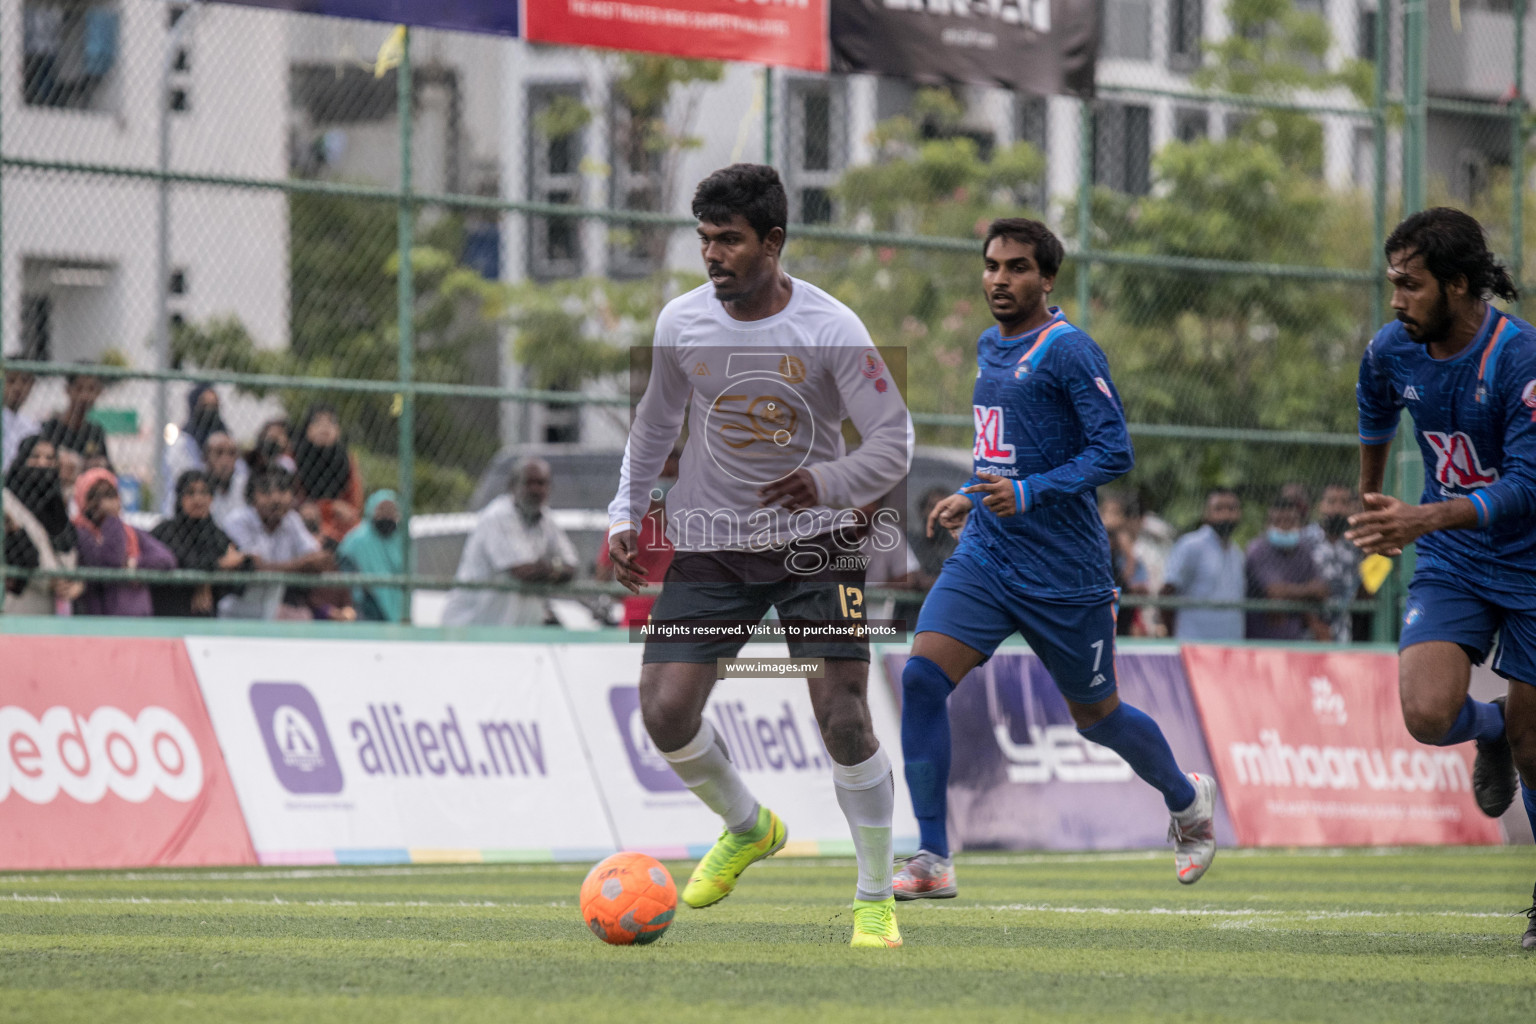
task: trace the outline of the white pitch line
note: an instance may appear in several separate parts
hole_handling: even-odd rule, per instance
[[[269,899],[228,898],[92,897],[75,897],[56,894],[12,894],[0,894],[0,903],[23,903],[113,905],[154,905],[265,906],[420,908],[495,908],[568,907],[574,905],[564,901],[541,902],[535,903],[484,901],[372,901],[328,899],[302,900],[273,897]]]
[[[1436,917],[1480,919],[1519,916],[1518,912],[1513,914],[1485,912],[1435,911],[1413,912],[1360,910],[1354,911],[1259,909],[1181,908],[1152,907],[1148,908],[1057,906],[1044,904],[1015,904],[953,905],[935,906],[935,910],[942,912],[972,911],[1051,913],[1068,915],[1143,916],[1186,916],[1190,917],[1295,919],[1308,920],[1339,920],[1361,918],[1403,918]]]

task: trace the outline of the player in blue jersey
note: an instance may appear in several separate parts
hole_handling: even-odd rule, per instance
[[[1517,298],[1511,277],[1489,252],[1480,225],[1463,211],[1440,207],[1415,214],[1400,223],[1384,243],[1395,319],[1380,329],[1364,352],[1358,382],[1362,510],[1352,518],[1348,536],[1367,553],[1395,556],[1415,542],[1417,555],[1400,642],[1399,687],[1405,726],[1422,743],[1443,746],[1476,741],[1473,789],[1483,813],[1498,817],[1514,800],[1517,765],[1526,810],[1536,828],[1536,601],[1536,328],[1491,306],[1489,297]],[[1411,413],[1425,468],[1425,486],[1419,505],[1408,504],[1380,493],[1392,439],[1404,408]],[[1486,704],[1469,697],[1470,669],[1486,657],[1498,634],[1492,669],[1510,681],[1506,695]],[[1536,950],[1535,916],[1521,944]]]
[[[1103,350],[1047,303],[1063,256],[1063,246],[1044,224],[1023,218],[993,221],[984,240],[983,288],[996,324],[979,337],[973,406],[975,423],[974,475],[967,485],[935,506],[926,523],[930,537],[936,525],[959,534],[959,543],[924,602],[903,676],[902,740],[907,780],[920,830],[920,851],[896,873],[897,899],[944,898],[957,894],[945,823],[951,740],[946,702],[954,686],[1014,632],[1022,634],[1061,690],[1082,736],[1117,752],[1145,780],[1161,792],[1171,813],[1179,882],[1196,882],[1214,859],[1215,780],[1181,772],[1159,727],[1150,717],[1118,698],[1114,661],[1116,598],[1108,540],[1096,508],[1095,489],[1130,470],[1134,461],[1123,410]]]

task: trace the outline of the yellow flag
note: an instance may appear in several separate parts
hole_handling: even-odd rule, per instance
[[[395,27],[379,49],[374,66],[375,78],[382,78],[388,70],[399,66],[403,61],[407,28],[402,24]]]
[[[1377,554],[1367,556],[1360,564],[1360,577],[1367,592],[1373,595],[1380,589],[1390,573],[1392,568],[1392,561],[1385,556]]]

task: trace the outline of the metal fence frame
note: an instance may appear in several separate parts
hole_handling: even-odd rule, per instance
[[[1427,99],[1424,69],[1427,38],[1425,0],[1399,0],[1403,44],[1402,91],[1392,93],[1388,76],[1389,17],[1375,18],[1375,89],[1371,106],[1308,105],[1255,96],[1104,85],[1100,95],[1183,100],[1197,103],[1357,118],[1371,125],[1373,140],[1372,222],[1375,239],[1387,231],[1389,122],[1400,121],[1403,141],[1401,210],[1406,213],[1424,206],[1427,117],[1430,110],[1506,119],[1511,136],[1513,249],[1509,267],[1517,283],[1523,278],[1523,184],[1529,127],[1523,98],[1526,0],[1514,0],[1515,97],[1509,104]],[[415,191],[413,180],[413,89],[410,30],[406,31],[396,82],[400,187],[393,189],[295,179],[273,180],[169,171],[165,103],[161,104],[160,162],[156,170],[5,155],[0,124],[0,184],[6,171],[42,171],[154,181],[160,188],[159,259],[162,271],[168,266],[166,196],[171,185],[198,185],[366,199],[395,204],[397,251],[412,251],[416,210],[431,205],[622,224],[691,228],[694,221],[665,214]],[[210,379],[234,385],[393,394],[398,399],[399,507],[406,536],[415,500],[414,438],[416,400],[423,395],[553,404],[626,404],[627,399],[538,390],[423,382],[414,379],[413,311],[416,294],[411,260],[402,259],[397,283],[398,371],[394,381],[171,370],[164,272],[160,277],[155,370],[4,360],[4,324],[0,322],[0,375],[8,368],[55,376],[81,371],[110,380],[137,379],[157,382],[157,430],[165,425],[165,384]],[[1373,323],[1386,319],[1382,287],[1386,259],[1375,245],[1369,270],[1142,255],[1094,249],[1091,236],[1093,104],[1080,102],[1080,152],[1073,258],[1082,269],[1077,277],[1078,320],[1088,328],[1093,267],[1125,266],[1335,282],[1370,288]],[[1131,423],[1131,436],[1354,448],[1355,435],[1301,430],[1281,431]],[[974,252],[974,239],[866,232],[816,225],[792,225],[796,237],[945,252]],[[60,574],[79,579],[131,578],[140,582],[270,582],[314,584],[316,576],[274,573],[136,572],[80,569]],[[400,586],[408,591],[454,585],[452,581],[418,575],[413,544],[407,544],[406,572],[400,576],[329,573],[323,579],[338,585]],[[1389,640],[1403,594],[1402,573],[1396,572],[1374,601],[1354,602],[1352,609],[1375,611],[1374,640]],[[1319,610],[1317,603],[1274,601],[1213,602],[1127,597],[1125,604],[1176,607],[1238,607],[1250,610]],[[1416,459],[1400,437],[1389,465],[1387,488],[1409,500]],[[554,593],[619,593],[615,585],[583,584],[551,588],[506,581],[483,586]],[[774,113],[771,69],[764,77],[766,160],[773,162]],[[962,414],[913,412],[916,424],[969,427],[972,419]],[[0,554],[0,582],[19,571],[7,568]],[[169,98],[162,74],[162,102]]]

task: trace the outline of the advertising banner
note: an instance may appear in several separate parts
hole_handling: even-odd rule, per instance
[[[513,36],[517,36],[519,28],[519,0],[222,0],[230,3],[271,8],[300,13],[324,15]]]
[[[1027,849],[1094,850],[1160,847],[1165,845],[1169,814],[1159,794],[1136,776],[1130,766],[1115,753],[1079,735],[1066,704],[1041,662],[1032,653],[1003,651],[962,680],[949,700],[953,755],[948,797],[950,839],[960,849]],[[1158,722],[1183,770],[1208,773],[1213,770],[1177,652],[1118,654],[1116,668],[1120,695]],[[1218,799],[1217,838],[1222,844],[1232,843],[1232,829]],[[891,680],[898,680],[907,655],[887,654],[884,662]]]
[[[1039,95],[1063,93],[1092,97],[1099,32],[1099,4],[1094,0],[831,0],[830,25],[833,70],[893,75],[928,83],[967,82],[996,85]]]
[[[1185,665],[1240,844],[1249,845],[1491,844],[1502,841],[1499,823],[1480,814],[1471,792],[1472,743],[1442,749],[1417,743],[1401,724],[1396,655],[1198,646],[1184,647]]]
[[[253,864],[255,857],[221,753],[180,640],[0,636],[0,868],[31,869]]]
[[[721,821],[686,789],[650,741],[640,717],[638,691],[642,646],[579,645],[552,647],[559,672],[567,687],[622,847],[665,857],[688,858],[702,855],[720,833]],[[822,743],[804,679],[731,679],[718,682],[704,714],[724,741],[747,786],[761,802],[781,815],[789,830],[788,854],[852,854],[847,823],[835,799],[830,758]],[[873,679],[869,691],[875,731],[893,763],[896,791],[894,828],[897,850],[916,850],[916,828],[900,767],[899,723],[888,688]],[[754,657],[784,657],[788,651],[775,645],[755,644],[750,649]]]
[[[226,753],[257,856],[262,863],[391,863],[528,859],[593,859],[615,849],[614,839],[547,648],[504,644],[386,643],[193,637],[186,641],[215,728]]]
[[[652,52],[687,58],[741,61],[819,71],[827,70],[827,0],[759,0],[753,4],[735,0],[540,0],[527,8],[525,34],[532,41]]]

